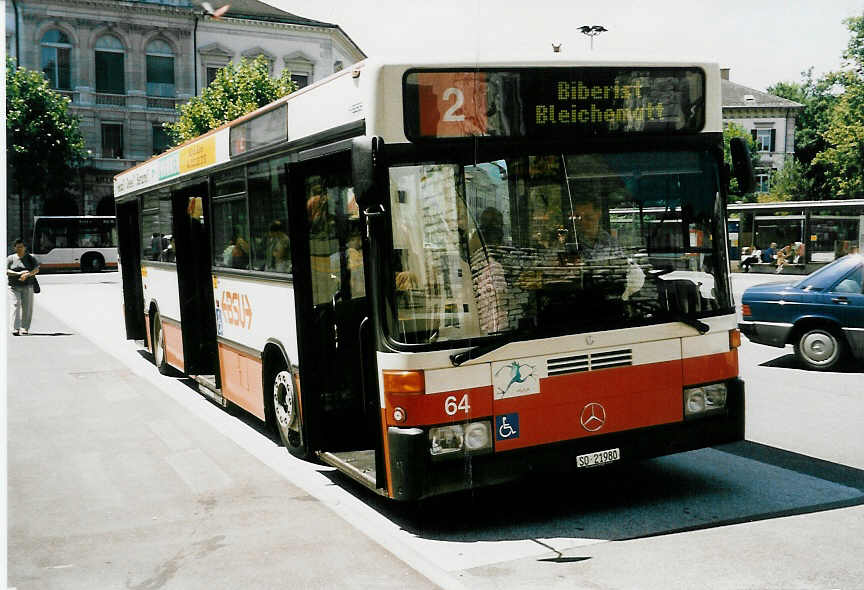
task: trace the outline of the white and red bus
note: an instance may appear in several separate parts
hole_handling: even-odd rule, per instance
[[[33,238],[31,249],[38,257],[42,270],[80,270],[84,272],[98,272],[106,268],[116,270],[118,262],[116,220],[114,216],[36,216],[34,220]]]
[[[505,481],[545,466],[588,468],[741,440],[744,435],[744,386],[738,375],[736,323],[725,243],[725,193],[730,170],[723,163],[719,68],[706,63],[382,63],[369,60],[320,81],[115,177],[127,337],[145,340],[162,372],[175,369],[197,379],[201,392],[221,404],[233,403],[272,425],[292,454],[328,463],[382,495],[405,501]],[[753,175],[741,166],[741,183]]]

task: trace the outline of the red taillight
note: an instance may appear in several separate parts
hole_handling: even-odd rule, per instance
[[[742,315],[745,316],[751,316],[752,314],[750,306],[747,304],[742,304],[741,308],[742,310]]]
[[[729,342],[730,350],[733,350],[741,346],[741,335],[739,330],[734,329],[729,331]]]
[[[425,377],[423,371],[383,370],[383,385],[385,393],[398,394],[423,394],[425,391]]]

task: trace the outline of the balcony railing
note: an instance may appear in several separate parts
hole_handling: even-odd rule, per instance
[[[157,97],[151,97],[147,96],[147,109],[157,109],[174,110],[176,107],[179,99],[175,98]]]
[[[71,103],[75,103],[79,102],[78,92],[69,90],[56,90],[54,91],[68,98]]]
[[[125,95],[99,93],[95,93],[95,103],[98,105],[121,106],[122,107],[126,106],[126,102],[127,96]]]

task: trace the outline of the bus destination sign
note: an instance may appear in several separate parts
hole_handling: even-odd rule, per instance
[[[572,68],[530,68],[501,70],[435,71],[411,70],[404,78],[405,129],[408,139],[444,139],[474,137],[566,138],[571,137],[647,134],[691,133],[701,131],[705,121],[705,75],[700,67],[645,67],[639,68],[576,67]]]

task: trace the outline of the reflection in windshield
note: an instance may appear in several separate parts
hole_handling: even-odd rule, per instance
[[[669,321],[682,316],[704,316],[731,306],[725,274],[716,276],[712,223],[717,191],[716,166],[707,154],[692,152],[524,156],[470,165],[450,164],[399,166],[390,169],[393,241],[394,298],[389,327],[392,338],[408,344],[471,338],[515,332],[540,335],[561,334]]]

